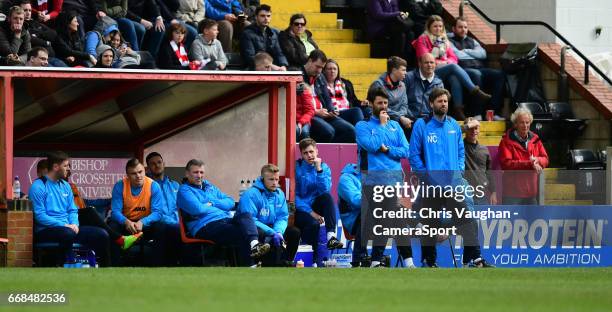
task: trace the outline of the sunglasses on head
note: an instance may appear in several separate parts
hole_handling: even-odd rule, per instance
[[[297,26],[295,27],[301,26],[305,26],[306,24],[307,23],[293,22],[293,26]]]

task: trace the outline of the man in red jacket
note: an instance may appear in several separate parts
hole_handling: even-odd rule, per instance
[[[538,176],[548,165],[549,161],[548,156],[540,138],[534,133],[529,130],[534,117],[529,110],[523,108],[519,108],[511,115],[511,120],[513,124],[513,128],[507,131],[500,143],[498,151],[502,169],[505,170],[503,177],[503,204],[512,205],[537,205],[538,185]]]

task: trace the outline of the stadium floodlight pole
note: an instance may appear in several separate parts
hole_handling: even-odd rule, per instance
[[[455,269],[456,268],[458,267],[457,264],[455,257],[453,246],[450,235],[448,239],[451,253],[451,254]]]

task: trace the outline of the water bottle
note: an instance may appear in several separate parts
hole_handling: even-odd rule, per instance
[[[244,180],[241,180],[241,185],[239,191],[239,195],[241,198],[243,194],[247,189],[247,185],[246,185]]]
[[[296,268],[304,268],[304,261],[301,259],[299,259],[296,263]]]
[[[20,199],[21,195],[21,188],[19,178],[18,176],[15,176],[14,181],[12,186],[13,190],[13,197],[15,200]]]
[[[97,261],[96,263],[96,258],[95,253],[93,250],[89,250],[87,257],[87,260],[89,267],[93,268],[97,268],[98,266]]]

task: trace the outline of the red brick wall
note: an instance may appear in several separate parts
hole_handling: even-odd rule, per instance
[[[0,236],[5,237],[9,239],[8,250],[7,254],[9,267],[32,267],[33,236],[33,215],[31,211],[9,211],[6,209],[0,209]]]

